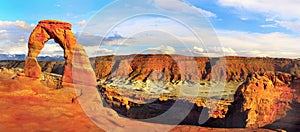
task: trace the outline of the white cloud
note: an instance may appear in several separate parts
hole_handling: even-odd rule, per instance
[[[20,38],[23,38],[29,36],[34,27],[34,25],[32,24],[27,24],[26,22],[22,21],[14,21],[16,22],[10,21],[0,21],[0,34],[1,32],[0,41],[0,46],[6,44],[17,43]]]
[[[182,2],[178,0],[154,0],[157,7],[161,8],[166,10],[177,11],[183,10],[184,6],[183,7],[183,2]]]
[[[218,3],[224,6],[229,6],[244,10],[247,10],[260,13],[264,13],[270,17],[275,17],[273,16],[279,17],[284,19],[288,19],[299,18],[300,14],[299,10],[298,10],[300,3],[300,1],[298,0],[246,0],[240,1],[242,0],[218,0]]]
[[[99,56],[104,55],[109,55],[114,54],[113,50],[111,50],[104,48],[99,48],[99,46],[84,46],[84,48],[89,57]]]
[[[10,47],[5,49],[7,50],[3,50],[2,54],[27,54],[28,50],[27,46],[25,45],[11,45],[7,47]]]
[[[239,18],[244,21],[249,20],[249,18],[245,17],[241,17],[243,18]]]
[[[299,28],[300,18],[300,11],[299,13],[300,1],[298,0],[218,0],[218,3],[223,6],[227,6],[236,8],[236,9],[243,13],[248,12],[252,12],[264,15],[266,17],[266,21],[268,22],[272,21],[281,26],[285,28],[296,32],[300,32]]]
[[[86,20],[83,20],[76,23],[76,24],[82,27],[86,25],[87,21],[86,23]]]
[[[95,52],[98,54],[112,54],[113,52],[114,51],[104,48],[100,48]]]
[[[209,48],[209,52],[215,53],[218,54],[224,54],[226,56],[236,56],[237,54],[232,48],[220,47],[211,47],[213,48]]]
[[[260,25],[260,27],[265,28],[274,28],[278,26],[278,24],[266,24],[264,25]]]
[[[106,46],[129,46],[132,44],[125,42],[125,41],[129,39],[130,39],[132,38],[127,38],[122,36],[120,33],[116,32],[113,32],[109,35],[111,36],[106,37],[103,39],[101,44],[105,45]]]
[[[196,7],[186,2],[179,0],[154,0],[155,3],[157,7],[167,10],[174,11],[191,11],[195,10],[202,14],[203,16],[208,17],[217,17],[216,14],[213,13],[209,11],[199,8]]]
[[[287,29],[295,32],[300,33],[300,16],[298,21],[274,21],[281,26],[286,28]]]
[[[28,30],[29,30],[33,29],[34,25],[32,24],[30,24],[30,25],[25,22],[26,21],[20,21],[18,20],[14,22],[12,21],[0,21],[0,29],[2,28],[7,29],[5,28],[17,27],[22,28]]]
[[[77,39],[77,42],[85,46],[97,46],[101,45],[110,46],[129,46],[132,44],[125,42],[125,41],[132,38],[127,38],[117,33],[112,35],[112,36],[107,37],[103,37],[98,35],[96,35],[86,32],[77,32],[75,35]]]
[[[63,49],[58,45],[60,44],[50,44],[46,43],[39,56],[63,56]],[[26,44],[21,44],[17,45],[10,45],[8,49],[7,47],[6,50],[2,51],[2,53],[7,54],[26,54],[28,53],[28,49]]]
[[[97,35],[91,34],[87,32],[77,32],[75,35],[77,39],[77,42],[85,46],[95,46],[99,45],[101,40],[103,37]]]
[[[298,53],[300,49],[299,44],[298,44],[300,41],[300,37],[297,37],[282,33],[277,33],[279,32],[265,34],[259,33],[251,33],[235,31],[220,31],[219,29],[218,33],[219,39],[221,43],[224,47],[229,47],[235,50],[236,54],[242,56],[254,56],[252,57],[259,56],[281,57],[299,58],[300,57]]]
[[[131,44],[129,43],[124,42],[124,39],[115,39],[117,40],[109,41],[103,41],[103,45],[108,46],[131,46]]]
[[[217,16],[217,15],[209,11],[199,8],[198,8],[194,6],[191,7],[194,8],[198,11],[204,16],[207,17],[211,17],[216,18]]]
[[[62,46],[61,48],[59,44],[50,44],[46,43],[40,54],[40,56],[63,56],[63,51]]]
[[[29,24],[23,21],[0,21],[0,49],[4,49],[0,52],[2,53],[11,54],[26,54],[27,52],[27,39],[29,36],[34,27],[34,25],[33,24]]]
[[[204,53],[204,49],[202,48],[200,48],[196,46],[194,46],[192,50],[194,52],[192,53],[200,54]]]
[[[170,46],[161,45],[161,46],[154,48],[148,48],[146,51],[152,52],[160,54],[175,54],[176,52],[175,48],[174,48]]]
[[[237,54],[232,48],[220,47],[208,47],[207,50],[205,50],[202,48],[195,46],[191,49],[191,52],[196,55],[206,56],[211,57],[228,56],[236,56]]]

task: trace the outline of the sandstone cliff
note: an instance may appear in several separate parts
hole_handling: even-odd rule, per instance
[[[172,55],[129,55],[127,56],[103,56],[95,58],[95,70],[97,78],[102,79],[108,79],[116,77],[119,78],[126,78],[130,80],[144,80],[144,81],[148,79],[153,80],[164,80],[172,82],[179,80],[210,80],[212,68],[217,68],[218,58],[192,57],[188,56]],[[291,74],[293,78],[300,76],[300,61],[296,59],[272,58],[265,58],[237,57],[231,56],[233,57],[226,57],[225,65],[226,67],[226,81],[244,81],[247,77],[249,73],[257,72],[262,73],[269,71],[282,72]]]

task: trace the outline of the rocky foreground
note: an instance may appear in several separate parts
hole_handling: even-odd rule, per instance
[[[57,84],[54,78],[58,76],[52,76],[46,77],[47,79],[43,81],[31,79],[24,76],[24,72],[20,69],[16,70],[2,69],[0,71],[0,131],[104,131],[98,127],[86,116],[81,107],[78,103],[74,102],[72,104],[72,98],[76,98],[76,95],[73,87],[65,87],[61,89],[56,89],[56,85],[54,86],[49,83]]]

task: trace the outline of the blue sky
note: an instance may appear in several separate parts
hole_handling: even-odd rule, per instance
[[[91,0],[87,1],[83,0],[42,0],[44,1],[38,0],[30,0],[26,1],[14,0],[9,1],[1,1],[0,10],[1,21],[15,21],[17,20],[24,21],[29,24],[35,24],[44,19],[52,19],[71,22],[71,23],[75,23],[82,20],[87,20],[99,10],[108,4],[112,2],[111,0]]]
[[[86,50],[90,56],[113,54],[148,53],[159,53],[180,54],[206,56],[231,55],[250,56],[263,56],[280,57],[299,58],[300,26],[300,12],[297,7],[300,7],[300,1],[296,0],[229,0],[147,0],[143,1],[137,0],[123,0],[119,1],[105,0],[91,0],[87,1],[81,0],[30,0],[26,1],[11,0],[9,1],[0,1],[0,53],[11,54],[27,54],[27,40],[33,28],[40,20],[47,19],[52,19],[70,22],[73,26],[73,31],[76,35],[79,42],[84,45]],[[60,47],[52,41],[46,44],[41,55],[62,55],[62,51]],[[134,15],[140,13],[153,13],[161,15]],[[195,34],[202,40],[196,39]]]
[[[189,2],[197,7],[201,8],[208,11],[211,11],[217,15],[218,17],[211,19],[210,19],[215,28],[226,30],[244,31],[251,32],[265,33],[280,32],[289,33],[293,34],[293,32],[282,27],[270,28],[262,27],[262,25],[270,25],[275,24],[271,21],[265,21],[266,17],[263,13],[259,12],[247,11],[249,10],[235,8],[232,6],[220,6],[221,4],[215,0],[212,2],[214,0],[187,0],[187,2]]]

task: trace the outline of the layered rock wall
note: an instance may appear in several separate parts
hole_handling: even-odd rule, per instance
[[[195,81],[196,80],[211,80],[213,75],[216,76],[225,76],[227,81],[242,81],[246,80],[249,74],[254,72],[263,73],[268,71],[290,73],[293,79],[300,76],[300,61],[295,59],[269,58],[233,57],[235,56],[223,58],[227,60],[223,61],[218,58],[194,57],[175,55],[131,55],[127,56],[107,56],[97,57],[95,60],[95,70],[97,78],[101,79],[120,78],[126,78],[130,80],[163,80],[173,82],[180,80],[184,81],[185,80]],[[218,72],[216,73],[212,73],[213,69],[216,71],[221,71],[222,68],[219,63],[225,63],[224,66],[226,66],[226,73]]]

